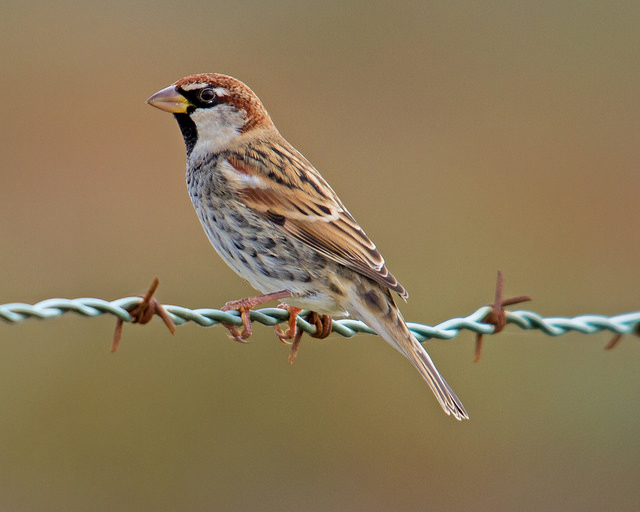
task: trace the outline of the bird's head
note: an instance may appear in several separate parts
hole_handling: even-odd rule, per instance
[[[237,137],[250,131],[263,128],[273,128],[273,124],[266,110],[259,99],[248,86],[236,79],[226,75],[206,73],[188,76],[163,89],[150,97],[147,103],[161,110],[174,114],[183,135],[188,155],[196,157],[201,154],[215,154],[228,148]]]

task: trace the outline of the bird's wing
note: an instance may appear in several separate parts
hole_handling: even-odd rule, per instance
[[[226,174],[231,176],[235,188],[246,205],[271,221],[281,229],[330,259],[376,281],[399,294],[405,300],[408,296],[406,290],[388,270],[380,252],[340,201],[335,193],[312,165],[285,140],[279,142],[254,142],[241,151],[231,151],[223,155],[229,164]]]

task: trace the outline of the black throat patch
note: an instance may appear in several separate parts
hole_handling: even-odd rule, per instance
[[[195,123],[193,121],[188,113],[186,114],[174,114],[174,116],[177,121],[183,137],[185,144],[187,155],[189,157],[198,139],[198,135]]]

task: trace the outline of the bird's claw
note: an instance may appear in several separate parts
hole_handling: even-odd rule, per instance
[[[250,317],[250,313],[251,309],[258,305],[262,304],[271,300],[275,300],[291,296],[289,291],[281,291],[227,302],[221,309],[223,311],[239,311],[242,322],[242,329],[240,332],[235,325],[222,322],[222,324],[228,331],[231,338],[235,341],[245,344],[252,333],[252,329]]]
[[[288,311],[289,315],[287,322],[287,330],[283,330],[280,324],[275,324],[274,329],[276,335],[282,343],[291,345],[293,343],[290,340],[294,339],[299,329],[297,325],[297,316],[302,310],[299,308],[282,303],[276,307]]]
[[[297,325],[297,317],[302,309],[282,303],[277,307],[289,311],[288,328],[284,332],[279,324],[273,327],[281,342],[291,345],[291,349],[288,358],[289,364],[293,364],[296,358],[304,331]],[[311,311],[305,319],[316,327],[316,332],[309,335],[312,337],[322,339],[326,338],[332,331],[332,319],[330,315],[321,315],[316,312]]]
[[[227,323],[221,323],[228,331],[229,336],[235,341],[242,343],[247,343],[247,339],[252,335],[252,328],[250,318],[250,311],[254,306],[251,301],[252,297],[228,302],[220,309],[223,311],[239,311],[242,322],[242,330],[240,331],[235,325]]]

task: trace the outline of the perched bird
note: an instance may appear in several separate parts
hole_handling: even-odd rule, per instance
[[[196,212],[211,243],[223,260],[239,275],[265,295],[227,303],[226,309],[238,309],[242,314],[245,330],[241,333],[230,329],[235,338],[241,341],[250,333],[248,309],[271,299],[287,299],[287,304],[316,312],[320,315],[342,316],[349,315],[363,321],[410,360],[427,382],[444,411],[460,420],[468,418],[465,408],[436,368],[427,352],[411,333],[393,299],[392,290],[406,300],[407,291],[388,270],[380,253],[329,185],[309,161],[282,137],[258,97],[244,84],[235,78],[219,74],[197,74],[181,79],[147,99],[150,105],[174,114],[183,135],[187,154],[187,186]]]

